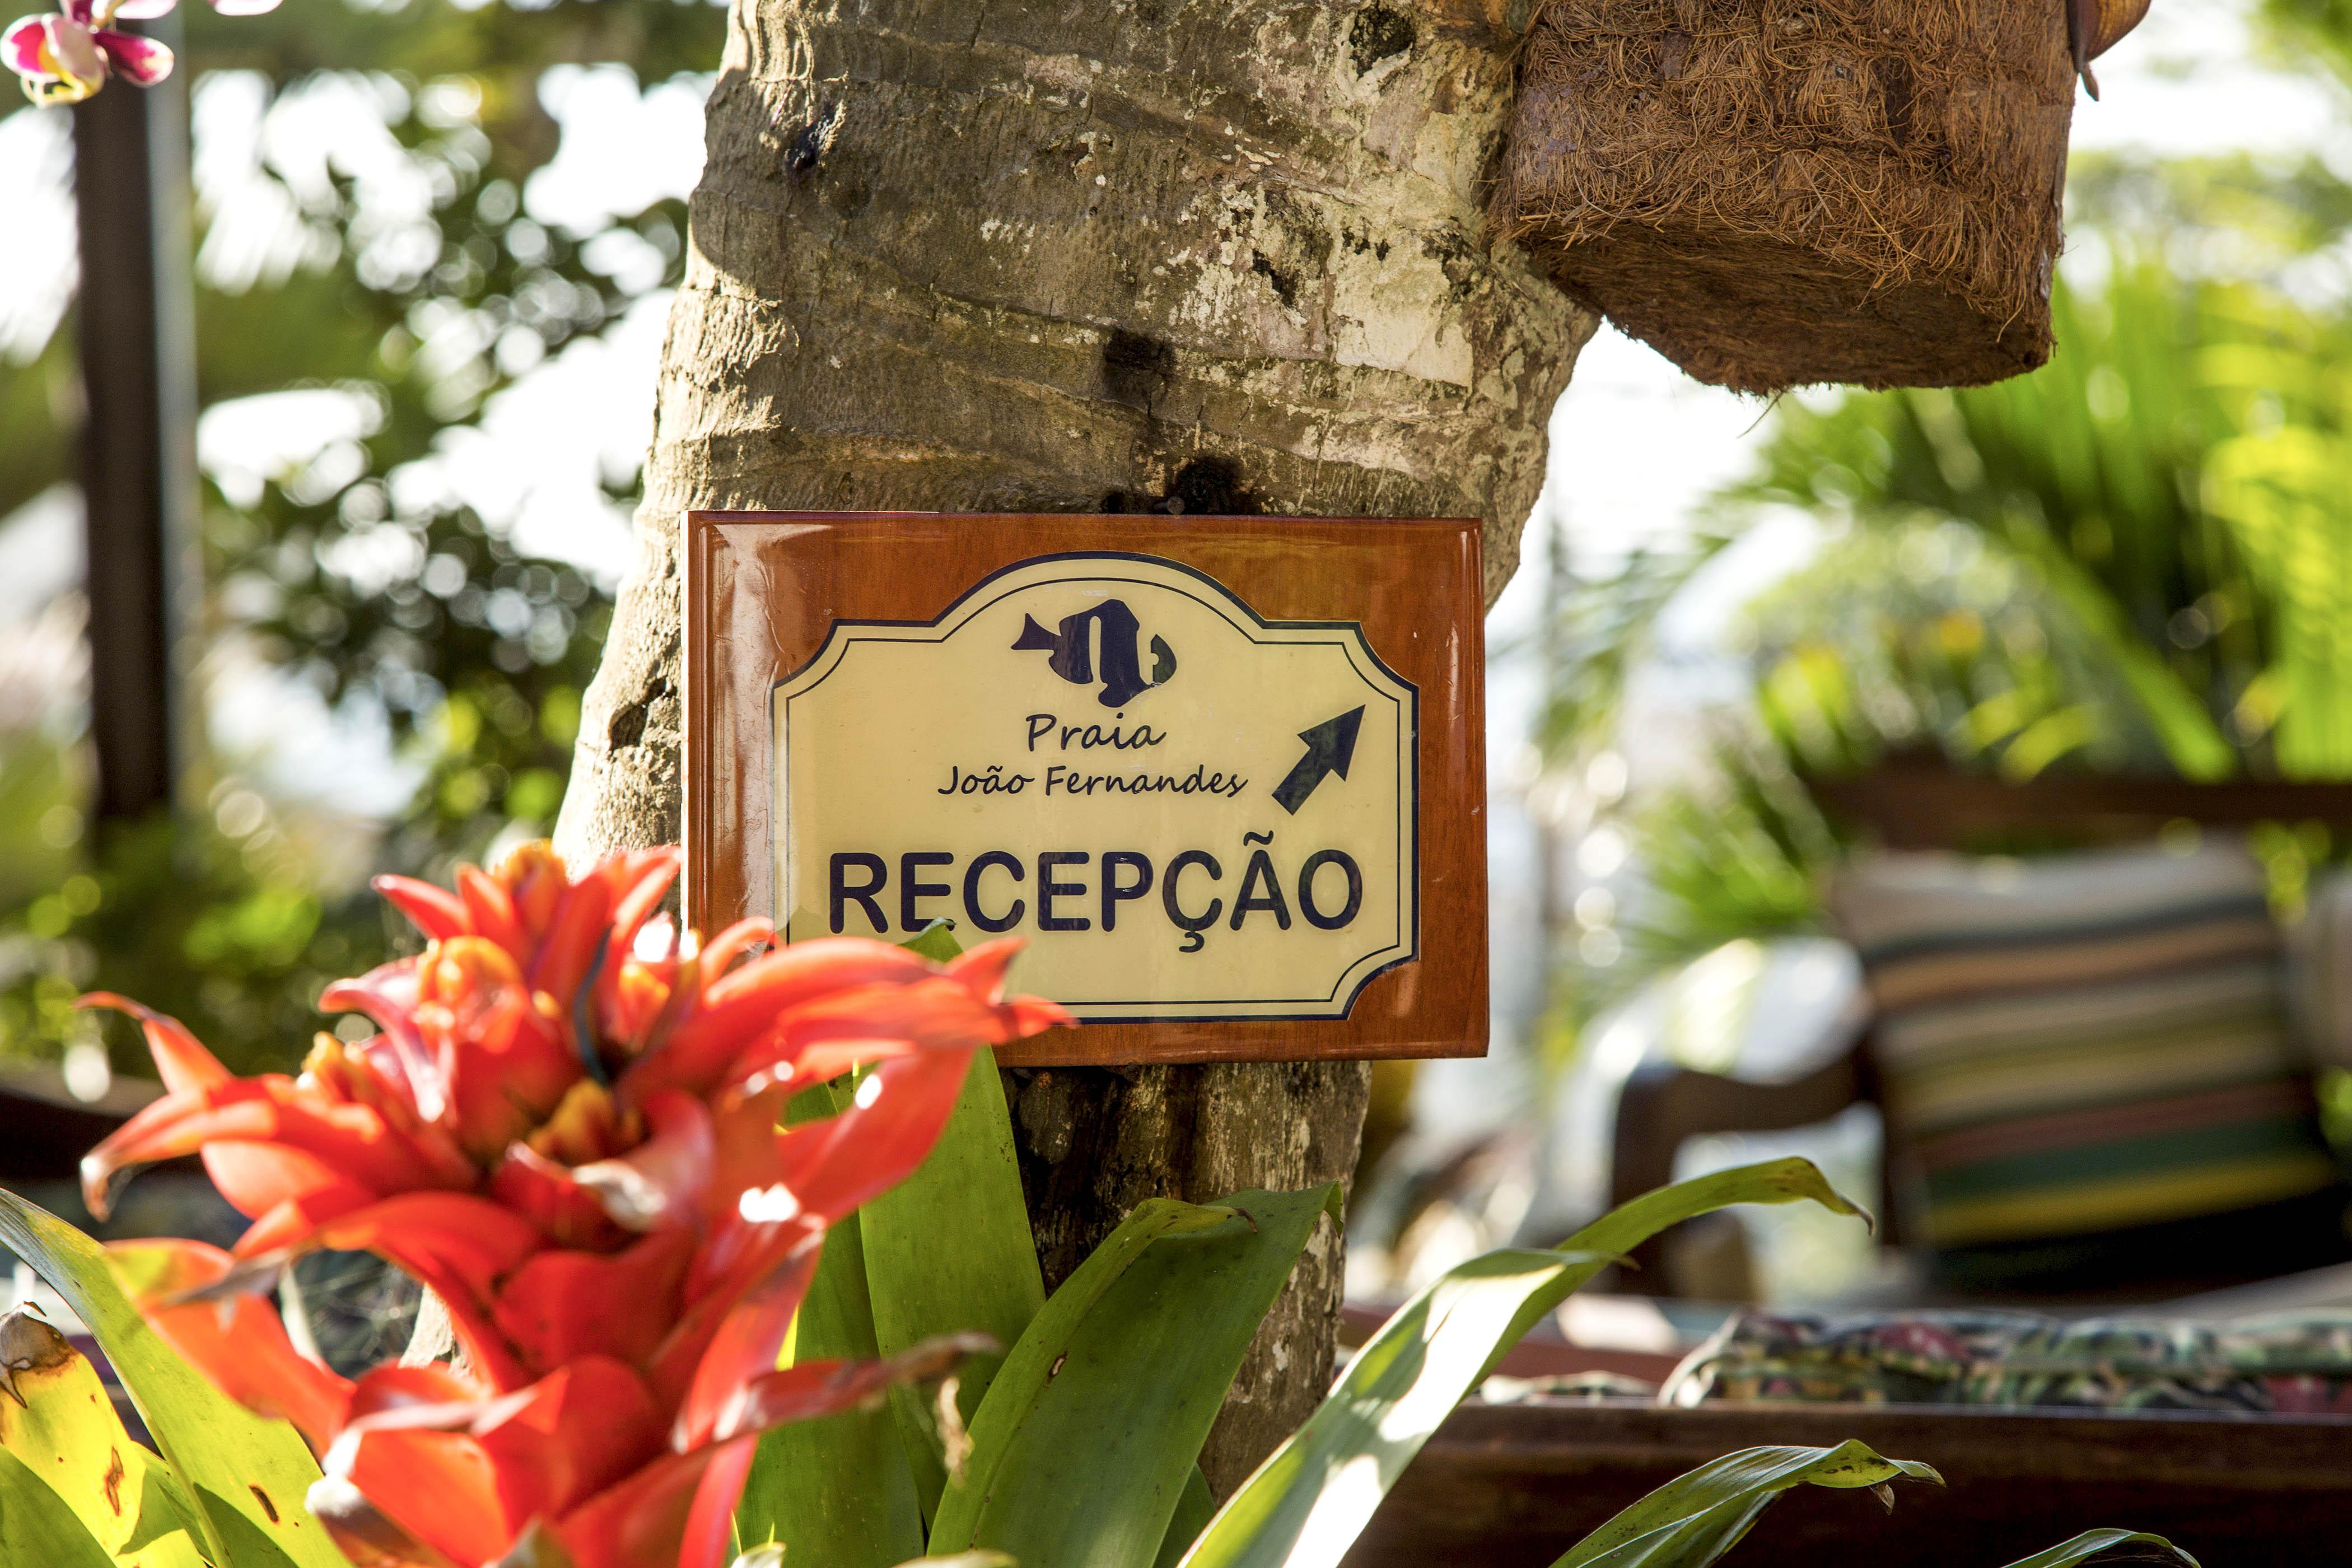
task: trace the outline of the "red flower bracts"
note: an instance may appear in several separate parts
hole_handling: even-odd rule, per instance
[[[856,1404],[892,1378],[930,1374],[963,1346],[935,1346],[887,1363],[775,1365],[829,1225],[914,1172],[940,1136],[977,1049],[1071,1021],[1054,1003],[1002,993],[1015,942],[981,947],[944,966],[878,942],[829,938],[771,951],[767,922],[742,921],[699,948],[651,917],[678,869],[674,849],[615,855],[574,880],[546,845],[532,845],[488,873],[465,867],[454,892],[397,877],[376,884],[431,940],[425,952],[328,988],[324,1006],[366,1014],[381,1032],[355,1044],[321,1034],[299,1077],[233,1078],[179,1023],[109,994],[85,1000],[138,1016],[168,1092],[89,1153],[82,1168],[89,1206],[101,1215],[120,1172],[196,1152],[225,1196],[256,1222],[233,1252],[178,1240],[119,1244],[111,1256],[160,1333],[236,1399],[295,1424],[322,1459],[310,1503],[357,1564],[705,1568],[725,1562],[730,1516],[759,1430]],[[266,1292],[282,1263],[316,1247],[374,1251],[425,1283],[446,1309],[460,1354],[454,1363],[381,1366],[351,1382],[298,1354]],[[848,1110],[779,1131],[787,1097],[866,1066]]]

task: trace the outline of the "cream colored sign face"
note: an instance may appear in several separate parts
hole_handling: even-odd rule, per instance
[[[1015,978],[1090,1022],[1344,1017],[1363,983],[1418,951],[1416,690],[1381,664],[1353,623],[1265,623],[1224,587],[1192,569],[1154,558],[1093,552],[1021,562],[976,586],[933,624],[837,622],[819,655],[773,689],[779,919],[790,941],[841,933],[900,940],[944,916],[966,947],[1003,933],[1029,939]]]

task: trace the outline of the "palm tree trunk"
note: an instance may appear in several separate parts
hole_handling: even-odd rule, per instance
[[[1296,0],[1066,0],[1053,6],[927,0],[739,0],[709,115],[708,165],[692,206],[692,248],[665,351],[639,547],[585,716],[559,841],[569,854],[677,838],[680,727],[678,518],[692,507],[1481,516],[1490,598],[1517,565],[1518,531],[1542,482],[1546,417],[1591,325],[1514,251],[1484,241],[1484,182],[1507,123],[1513,41],[1474,0],[1378,0],[1364,8]],[[1054,1284],[1139,1200],[1344,1178],[1353,1165],[1366,1092],[1360,1065],[1314,1064],[1035,1072],[1010,1084],[1041,1255]],[[1203,1463],[1226,1490],[1310,1410],[1329,1379],[1341,1276],[1340,1247],[1321,1237],[1253,1348]]]

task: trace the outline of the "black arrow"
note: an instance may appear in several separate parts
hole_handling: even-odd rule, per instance
[[[1307,752],[1273,791],[1274,799],[1294,816],[1327,775],[1335,773],[1343,779],[1347,778],[1365,709],[1360,706],[1299,732],[1298,737],[1307,744]]]

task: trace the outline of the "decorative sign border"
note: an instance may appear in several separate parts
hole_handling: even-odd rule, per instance
[[[1190,595],[1260,646],[1305,643],[1343,647],[1356,668],[1359,652],[1379,675],[1364,677],[1377,691],[1384,679],[1402,691],[1381,693],[1400,710],[1400,805],[1407,809],[1398,824],[1398,847],[1406,891],[1399,910],[1401,930],[1388,944],[1355,961],[1324,997],[1283,998],[1318,1009],[1295,1013],[1214,1009],[1244,1006],[1237,1003],[1154,1004],[1147,1000],[1088,1004],[1079,1014],[1085,1025],[1234,1022],[1296,1022],[1345,1019],[1365,986],[1381,974],[1420,957],[1420,689],[1380,659],[1358,621],[1268,620],[1223,583],[1184,562],[1131,551],[1060,551],[1007,563],[976,584],[929,619],[841,617],[833,620],[825,643],[807,661],[772,684],[769,707],[772,755],[783,756],[789,744],[788,710],[793,700],[814,690],[836,670],[852,645],[866,641],[944,643],[974,616],[1009,594],[1052,584],[1030,580],[991,595],[989,589],[1034,567],[1058,563],[1136,562],[1172,569],[1198,580],[1206,593]],[[772,809],[782,827],[771,844],[776,883],[768,914],[781,931],[795,900],[794,889],[783,885],[791,826],[789,794],[781,773],[772,781]],[[1062,581],[1126,581],[1160,587],[1149,577],[1118,578],[1104,572],[1087,572]],[[1291,637],[1259,636],[1258,632],[1314,634]],[[1132,1012],[1097,1013],[1097,1007],[1132,1007]]]

